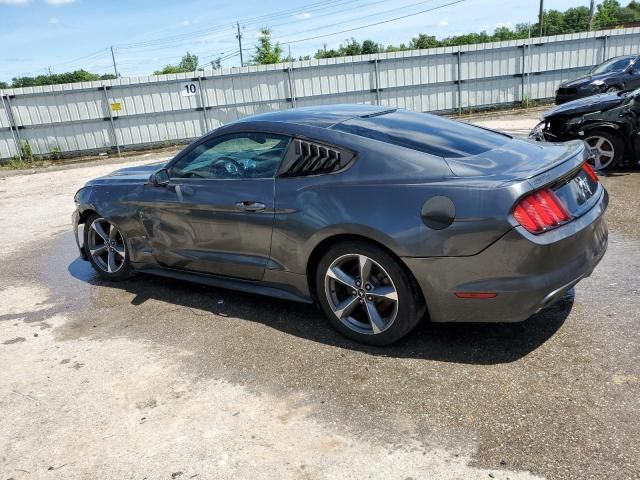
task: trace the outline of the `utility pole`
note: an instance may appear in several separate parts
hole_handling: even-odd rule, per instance
[[[111,46],[110,49],[111,49],[111,53],[113,64],[115,75],[116,78],[119,78],[116,63],[113,46]]]
[[[543,27],[544,7],[544,0],[540,0],[539,17],[539,36],[542,37],[543,35]]]
[[[591,31],[593,26],[593,21],[595,4],[595,0],[591,0],[590,3],[590,7],[588,21],[588,30]]]
[[[243,58],[242,41],[242,36],[240,26],[238,21],[237,23],[237,33],[236,38],[238,39],[239,45],[239,49],[240,57],[241,67],[244,66]]]
[[[51,67],[48,67],[49,80],[51,81],[52,77],[52,71]]]

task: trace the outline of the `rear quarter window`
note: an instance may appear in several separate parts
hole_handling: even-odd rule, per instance
[[[386,113],[377,116],[354,118],[345,121],[334,126],[334,129],[416,150],[429,154],[446,158],[458,158],[477,155],[499,147],[511,139],[510,136],[467,124],[428,114],[397,110],[390,113]]]

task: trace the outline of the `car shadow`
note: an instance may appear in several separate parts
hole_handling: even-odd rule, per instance
[[[573,290],[557,303],[521,323],[471,323],[435,323],[423,320],[407,337],[392,345],[385,347],[373,347],[360,344],[345,338],[331,327],[315,306],[229,290],[144,274],[140,274],[130,280],[119,282],[108,282],[97,277],[87,262],[77,258],[68,267],[69,273],[75,278],[94,286],[100,286],[124,290],[134,296],[131,302],[132,308],[144,308],[145,303],[150,300],[165,302],[196,311],[207,311],[213,314],[256,322],[295,336],[335,347],[353,350],[386,357],[412,358],[448,362],[485,365],[513,362],[525,356],[543,344],[559,330],[571,311],[574,301]]]

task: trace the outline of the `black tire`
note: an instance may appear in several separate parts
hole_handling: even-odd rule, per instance
[[[585,133],[584,140],[592,151],[588,163],[597,170],[609,170],[615,167],[622,159],[624,155],[624,151],[625,147],[623,139],[615,132],[608,130],[593,130]],[[595,159],[595,154],[592,153],[599,140],[596,139],[602,139],[605,145],[607,142],[613,150],[613,155],[611,160],[606,160],[606,157],[600,157],[600,167]]]
[[[93,224],[101,220],[105,223],[110,223],[96,214],[92,214],[85,220],[83,236],[85,253],[88,259],[97,274],[102,278],[112,281],[121,281],[129,278],[135,275],[135,271],[131,265],[129,254],[129,250],[126,239],[121,232],[117,231],[119,245],[124,252],[124,257],[119,256],[118,268],[113,271],[107,271],[109,261],[105,260],[100,260],[91,253],[90,245],[94,240],[89,237],[96,234],[91,233]],[[108,251],[104,254],[108,258],[109,253]],[[111,249],[110,245],[106,247]]]
[[[316,295],[321,308],[331,325],[345,336],[361,343],[379,346],[389,345],[408,334],[419,322],[424,315],[425,309],[424,301],[418,286],[411,276],[393,256],[383,249],[374,245],[357,241],[348,241],[334,245],[324,254],[317,267],[315,274]],[[362,256],[372,261],[369,276],[370,282],[360,284],[359,288],[348,287],[340,281],[336,281],[334,275],[327,275],[330,267],[340,261],[345,262],[340,266],[341,270],[350,265],[362,274],[359,265],[349,262],[358,262]],[[340,305],[336,290],[342,289],[345,301],[355,297],[359,304],[355,306],[353,312],[348,314],[351,320],[339,318],[334,311],[336,304]],[[373,307],[383,312],[391,312],[385,321],[384,329],[374,333],[369,309]],[[385,290],[395,289],[396,301],[376,295]],[[356,281],[361,277],[355,272],[350,278]],[[364,286],[371,287],[370,293],[365,291]],[[367,321],[371,331],[366,333]],[[372,298],[367,294],[377,292]]]
[[[623,90],[619,87],[614,85],[609,87],[604,91],[607,93],[616,93],[621,91]]]

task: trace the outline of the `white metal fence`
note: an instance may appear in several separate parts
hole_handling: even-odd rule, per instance
[[[310,105],[338,103],[369,103],[420,111],[440,112],[518,103],[526,100],[551,98],[560,81],[585,73],[592,66],[612,56],[640,52],[640,27],[511,41],[319,60],[158,76],[123,78],[114,80],[6,90],[1,91],[0,120],[0,160],[18,154],[21,142],[28,142],[35,154],[45,155],[58,148],[63,154],[79,154],[182,142],[195,138],[223,124],[251,114]]]

